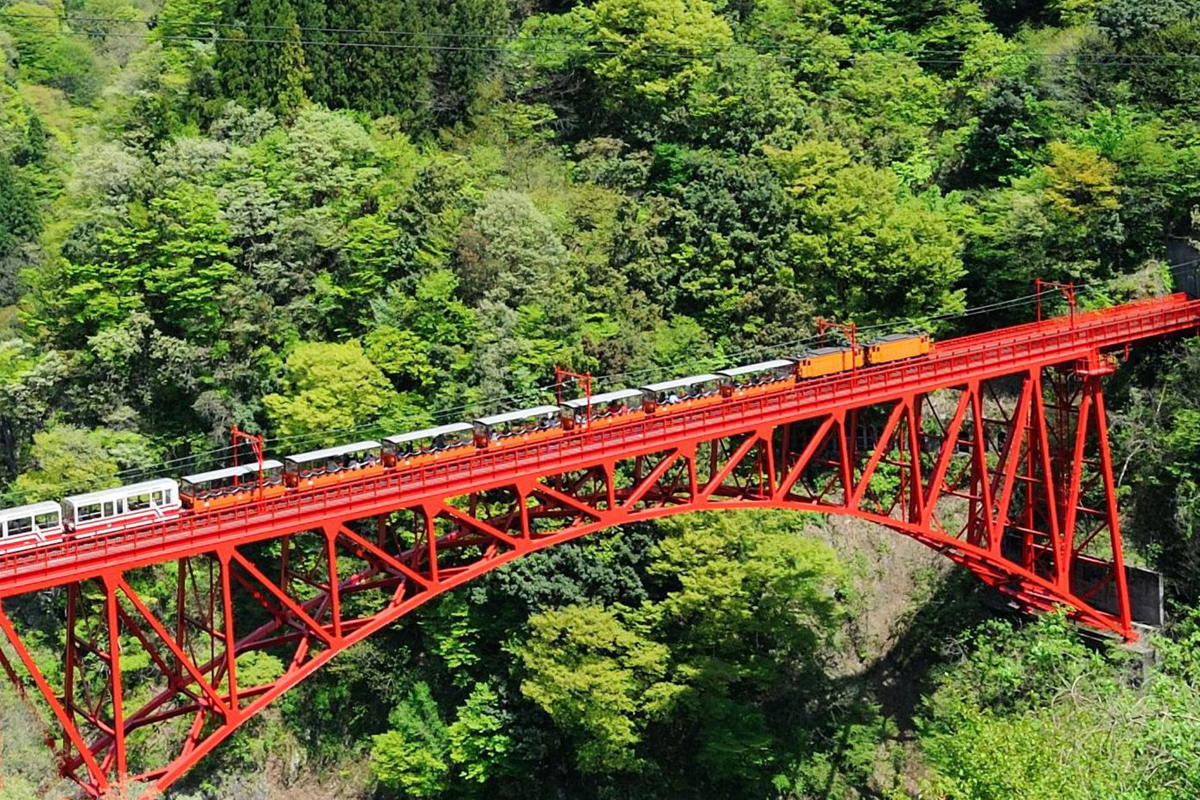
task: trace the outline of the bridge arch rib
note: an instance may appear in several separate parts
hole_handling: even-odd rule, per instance
[[[325,512],[300,522],[253,528],[209,546],[97,566],[66,582],[67,636],[61,682],[53,686],[13,626],[6,600],[0,623],[11,650],[0,658],[13,681],[25,670],[62,730],[57,749],[65,774],[94,796],[126,776],[168,787],[248,719],[339,653],[439,595],[518,557],[600,530],[695,510],[766,507],[855,516],[916,539],[946,555],[1029,609],[1065,605],[1082,624],[1133,638],[1101,381],[1112,365],[1095,350],[1082,359],[1024,367],[928,389],[875,396],[860,394],[818,410],[720,430],[680,423],[666,447],[657,442],[609,456],[561,457],[558,468],[521,468],[521,451],[498,456],[514,461],[508,476],[476,482],[465,490],[419,495],[397,491],[351,507],[330,502]],[[159,680],[159,694],[135,704],[126,691],[121,669],[135,650]],[[175,564],[174,599],[143,597],[130,573],[157,563]],[[283,672],[255,686],[239,678],[239,659],[255,651],[277,656]],[[177,746],[164,764],[147,760],[145,741],[162,742],[167,731]]]

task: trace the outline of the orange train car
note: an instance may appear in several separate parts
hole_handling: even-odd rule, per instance
[[[828,347],[812,350],[800,356],[797,362],[797,376],[802,379],[814,378],[832,374],[863,366],[864,362],[863,348],[853,348],[848,345],[838,347]]]
[[[867,363],[873,365],[881,364],[925,355],[932,351],[932,341],[929,335],[924,333],[901,333],[883,337],[865,346]]]
[[[266,460],[260,465],[255,463],[186,476],[181,479],[179,495],[184,506],[195,510],[221,508],[282,494],[284,490],[281,473],[284,464],[275,460]]]

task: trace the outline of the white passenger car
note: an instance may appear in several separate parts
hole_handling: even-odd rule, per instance
[[[62,502],[63,522],[66,528],[77,535],[146,524],[178,515],[181,505],[177,481],[170,479],[157,479],[149,481],[64,498]]]
[[[34,546],[61,538],[63,531],[60,505],[54,502],[42,502],[7,509],[0,511],[0,549],[7,551]]]

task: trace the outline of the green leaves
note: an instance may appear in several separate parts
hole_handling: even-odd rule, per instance
[[[530,619],[531,636],[519,652],[528,678],[521,684],[521,692],[548,713],[560,727],[577,738],[576,760],[580,771],[595,773],[635,771],[643,765],[635,751],[648,721],[669,710],[681,687],[662,680],[667,673],[668,647],[649,640],[623,623],[616,610],[574,605],[533,615]]]
[[[30,467],[15,479],[13,487],[21,498],[18,502],[36,502],[118,485],[122,482],[117,475],[122,469],[153,466],[158,460],[150,442],[142,435],[131,432],[121,432],[100,428],[86,430],[66,425],[57,425],[34,435],[30,458]]]
[[[935,771],[927,787],[932,793],[968,800],[1007,797],[1084,800],[1118,796],[1145,800],[1186,796],[1200,786],[1200,735],[1193,722],[1200,707],[1190,673],[1177,671],[1181,663],[1172,659],[1166,671],[1151,667],[1142,689],[1129,685],[1120,660],[1113,663],[1084,645],[1059,614],[1017,630],[1007,623],[993,623],[978,631],[972,653],[939,678],[936,690],[926,701],[924,718],[919,725],[921,745]]]
[[[378,367],[371,363],[358,341],[351,340],[343,344],[321,343],[301,343],[287,357],[284,393],[265,395],[262,400],[275,429],[282,436],[308,436],[323,444],[332,444],[339,440],[338,429],[353,428],[379,419],[399,399]]]
[[[447,730],[439,715],[428,686],[422,682],[414,685],[408,697],[388,715],[392,730],[374,736],[370,757],[370,772],[381,785],[397,791],[404,797],[427,798],[436,796],[448,787],[449,767],[446,757],[448,742]]]
[[[962,263],[963,233],[970,213],[953,199],[945,200],[935,192],[917,197],[901,187],[895,173],[849,162],[847,150],[836,143],[808,142],[786,151],[771,150],[767,153],[795,199],[796,229],[788,242],[788,255],[797,278],[820,302],[817,308],[832,316],[863,322],[927,316],[954,312],[963,308],[963,293],[957,286],[965,271]]]
[[[839,613],[833,594],[842,570],[828,547],[798,534],[802,519],[776,514],[713,514],[664,521],[667,537],[651,551],[648,579],[662,583],[662,595],[635,608],[571,604],[531,615],[529,638],[517,648],[523,667],[522,693],[542,708],[573,742],[577,769],[594,774],[637,773],[650,767],[647,754],[654,753],[658,764],[677,763],[683,784],[717,785],[726,780],[753,786],[765,781],[779,747],[778,715],[821,682],[818,661]]]

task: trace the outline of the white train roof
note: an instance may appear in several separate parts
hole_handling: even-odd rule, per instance
[[[294,462],[304,462],[320,460],[382,447],[379,442],[371,440],[365,440],[349,444],[336,446],[304,453],[285,456],[285,461]]]
[[[409,432],[385,437],[382,441],[394,444],[398,444],[457,433],[473,431],[472,423],[458,422],[427,429]]]
[[[641,396],[641,390],[637,389],[621,389],[597,395],[591,396],[590,403],[594,405],[622,400]],[[564,401],[563,406],[576,410],[585,408],[588,405],[589,399],[586,397]]]
[[[172,479],[162,478],[78,495],[70,496],[63,499],[63,504],[69,504],[75,507],[113,500],[135,495],[170,489],[178,490],[178,483]]]
[[[58,503],[50,501],[24,505],[7,509],[0,510],[0,523],[11,520],[31,517],[53,513],[57,515],[61,513],[61,509]]]
[[[237,477],[259,472],[259,463],[255,463],[230,467],[182,477],[180,481],[191,484],[197,484]],[[263,460],[261,467],[263,471],[282,468],[283,464],[276,460]]]
[[[703,374],[701,375],[691,376],[653,384],[649,384],[642,387],[643,391],[656,392],[668,391],[672,389],[683,388],[700,383],[719,380],[720,376],[716,374]]]
[[[736,377],[747,374],[772,370],[780,369],[793,366],[796,362],[791,359],[781,358],[748,365],[740,366],[718,371],[717,374],[726,377]]]
[[[497,425],[524,419],[555,414],[560,410],[558,406],[550,405],[543,405],[536,407],[508,412],[476,419],[474,423],[485,426]]]

